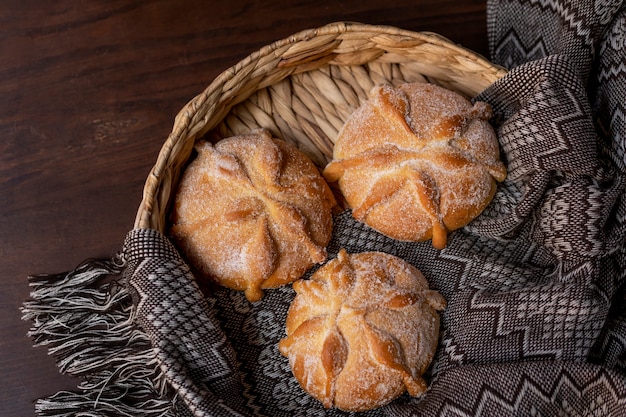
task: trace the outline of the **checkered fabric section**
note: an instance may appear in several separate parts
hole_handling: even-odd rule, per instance
[[[125,242],[124,253],[131,273],[128,283],[135,308],[136,322],[149,336],[158,361],[167,380],[171,384],[177,395],[195,416],[245,415],[233,411],[241,407],[242,397],[232,394],[241,391],[242,387],[237,371],[235,353],[218,324],[211,315],[208,305],[185,262],[181,259],[174,247],[155,230],[137,230],[130,232]]]

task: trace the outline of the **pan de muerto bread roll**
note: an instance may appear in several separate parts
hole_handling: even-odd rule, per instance
[[[200,142],[196,147],[198,154],[183,173],[174,203],[170,234],[181,251],[196,269],[216,282],[232,289],[243,290],[250,301],[260,300],[264,288],[274,288],[294,281],[314,264],[323,262],[327,259],[326,246],[331,238],[332,228],[331,208],[336,204],[332,193],[318,170],[307,156],[288,143],[272,137],[267,131],[259,130],[248,134],[224,139],[213,145],[208,142]]]
[[[279,350],[289,361],[294,375],[304,390],[323,403],[326,408],[335,407],[348,411],[364,411],[384,405],[405,392],[417,397],[428,388],[422,376],[432,360],[438,343],[439,319],[437,311],[445,308],[446,302],[439,293],[428,288],[428,284],[421,272],[400,258],[379,252],[348,254],[342,249],[336,257],[314,273],[309,280],[298,280],[292,285],[297,294],[289,309],[286,324],[287,337],[280,341]]]
[[[499,146],[495,133],[488,120],[491,116],[491,106],[482,102],[472,104],[462,96],[450,90],[429,83],[407,83],[398,87],[380,86],[373,90],[370,98],[349,117],[339,134],[334,148],[333,159],[323,172],[329,182],[339,181],[339,187],[348,204],[352,208],[354,217],[382,233],[397,240],[420,241],[431,239],[434,247],[443,248],[447,244],[447,233],[464,226],[481,213],[491,200],[496,190],[496,181],[503,181],[506,176],[506,168],[499,159]]]

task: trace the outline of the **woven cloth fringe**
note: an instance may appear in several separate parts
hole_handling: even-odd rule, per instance
[[[82,263],[74,270],[64,274],[30,276],[31,299],[25,302],[22,308],[23,318],[32,322],[32,328],[28,334],[37,346],[45,346],[56,360],[61,372],[83,379],[76,392],[62,391],[48,398],[37,400],[35,407],[38,415],[63,417],[76,416],[171,416],[172,398],[167,395],[168,387],[156,360],[149,337],[135,324],[133,302],[123,274],[127,263],[121,253],[109,260],[88,260]]]

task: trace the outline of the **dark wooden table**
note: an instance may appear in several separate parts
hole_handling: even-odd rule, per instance
[[[108,257],[119,251],[126,233],[132,228],[144,181],[173,123],[175,114],[186,102],[204,89],[217,75],[258,48],[296,32],[341,20],[390,25],[417,31],[434,31],[487,56],[486,7],[484,0],[459,1],[449,0],[349,0],[324,3],[319,1],[178,1],[159,0],[139,2],[129,0],[56,2],[25,0],[5,0],[0,8],[0,398],[0,416],[34,416],[34,399],[77,386],[75,380],[59,374],[53,360],[43,348],[34,348],[26,334],[31,323],[22,321],[19,307],[29,294],[27,275],[72,270],[83,258]]]

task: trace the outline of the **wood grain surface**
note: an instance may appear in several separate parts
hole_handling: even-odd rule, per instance
[[[433,31],[487,56],[486,1],[420,0],[284,1],[132,1],[128,0],[55,2],[30,0],[4,0],[0,12],[0,416],[34,416],[34,401],[63,389],[74,389],[77,381],[62,375],[44,348],[34,348],[27,334],[30,324],[21,320],[20,305],[29,295],[27,275],[68,271],[88,257],[109,257],[118,251],[132,225],[141,198],[142,186],[179,109],[223,71],[262,46],[301,30],[341,20],[390,25],[417,31]]]

